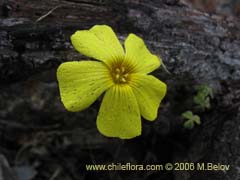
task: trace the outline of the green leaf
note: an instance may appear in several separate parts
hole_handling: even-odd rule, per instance
[[[192,129],[193,128],[195,123],[198,125],[202,124],[201,123],[200,117],[197,115],[195,115],[191,112],[193,111],[187,111],[183,113],[182,112],[182,117],[186,119],[187,119],[184,123],[184,125],[183,126],[188,129]]]
[[[210,98],[208,97],[206,97],[205,102],[205,107],[208,109],[210,109],[211,105],[210,104]]]
[[[210,98],[213,98],[213,93],[212,88],[207,85],[197,85],[198,86],[195,86],[196,91],[197,89],[197,94],[198,95],[194,96],[193,100],[195,104],[197,104],[200,108],[204,110],[205,108],[209,109],[211,107],[210,104]]]
[[[186,121],[184,124],[184,128],[188,129],[192,129],[194,126],[194,122],[190,120]]]
[[[183,113],[182,112],[182,117],[186,119],[191,119],[193,117],[193,113],[191,111],[187,111]]]
[[[198,115],[194,115],[192,119],[193,121],[194,122],[199,125],[201,124],[200,117]]]

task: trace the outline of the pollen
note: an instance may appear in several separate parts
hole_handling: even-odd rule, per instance
[[[111,74],[113,81],[117,84],[123,84],[128,82],[130,78],[129,72],[128,68],[129,70],[129,68],[122,65],[120,65],[112,69]]]

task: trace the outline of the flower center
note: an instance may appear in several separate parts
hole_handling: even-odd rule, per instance
[[[129,81],[130,77],[129,72],[126,67],[121,65],[122,66],[118,66],[112,69],[111,74],[112,77],[114,82],[118,84],[127,83]]]

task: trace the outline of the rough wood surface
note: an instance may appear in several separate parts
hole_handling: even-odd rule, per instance
[[[59,179],[91,179],[95,177],[106,179],[153,179],[202,180],[240,180],[240,140],[240,108],[240,19],[232,17],[225,17],[218,15],[211,15],[190,9],[176,0],[81,0],[54,0],[50,1],[8,0],[1,0],[0,5],[0,143],[0,151],[14,164],[16,156],[26,164],[30,159],[39,163],[35,179],[48,179],[60,168]],[[113,27],[122,41],[130,33],[136,33],[144,39],[151,50],[160,55],[171,74],[166,73],[162,68],[153,73],[168,84],[168,93],[159,111],[158,120],[153,123],[143,122],[143,135],[132,140],[124,141],[102,137],[96,130],[95,123],[100,101],[95,102],[89,109],[79,113],[72,113],[66,112],[59,100],[58,88],[55,75],[57,66],[62,62],[83,59],[72,47],[69,40],[69,36],[78,29],[86,29],[96,24],[107,24]],[[134,164],[162,164],[168,162],[184,162],[212,162],[232,165],[231,170],[226,172],[221,171],[165,172],[150,172],[144,173],[134,172],[127,175],[118,172],[97,174],[84,171],[84,163],[130,162]],[[193,85],[206,83],[214,89],[214,98],[211,102],[211,109],[201,113],[202,125],[189,132],[182,127],[181,113],[192,108],[192,100],[194,93]],[[38,22],[35,21],[55,8],[53,12]]]

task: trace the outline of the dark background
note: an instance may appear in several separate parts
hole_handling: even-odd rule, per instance
[[[0,180],[53,180],[110,179],[119,180],[123,179],[136,180],[141,179],[156,180],[240,180],[240,174],[240,102],[240,34],[239,1],[203,1],[152,0],[49,0],[0,0]],[[80,29],[87,29],[96,24],[107,24],[113,27],[122,41],[130,33],[136,33],[144,39],[150,50],[162,57],[164,63],[171,74],[167,73],[162,67],[153,74],[168,84],[168,93],[161,105],[157,121],[151,122],[143,121],[143,132],[141,136],[130,140],[122,140],[104,137],[97,131],[95,123],[101,100],[96,102],[88,109],[78,113],[71,113],[66,111],[60,101],[58,87],[56,80],[56,69],[60,63],[67,61],[85,59],[71,47],[69,39],[71,34]],[[129,162],[133,164],[163,164],[169,162],[211,162],[231,165],[230,171],[132,171],[128,172],[116,171],[95,172],[85,170],[85,164],[106,164],[115,162],[123,164]],[[203,111],[196,111],[193,97],[197,94],[194,85],[206,84],[214,90],[214,98],[210,100],[211,108]],[[184,121],[180,115],[187,110],[191,110],[200,116],[202,124],[191,130],[186,130],[183,126]]]

